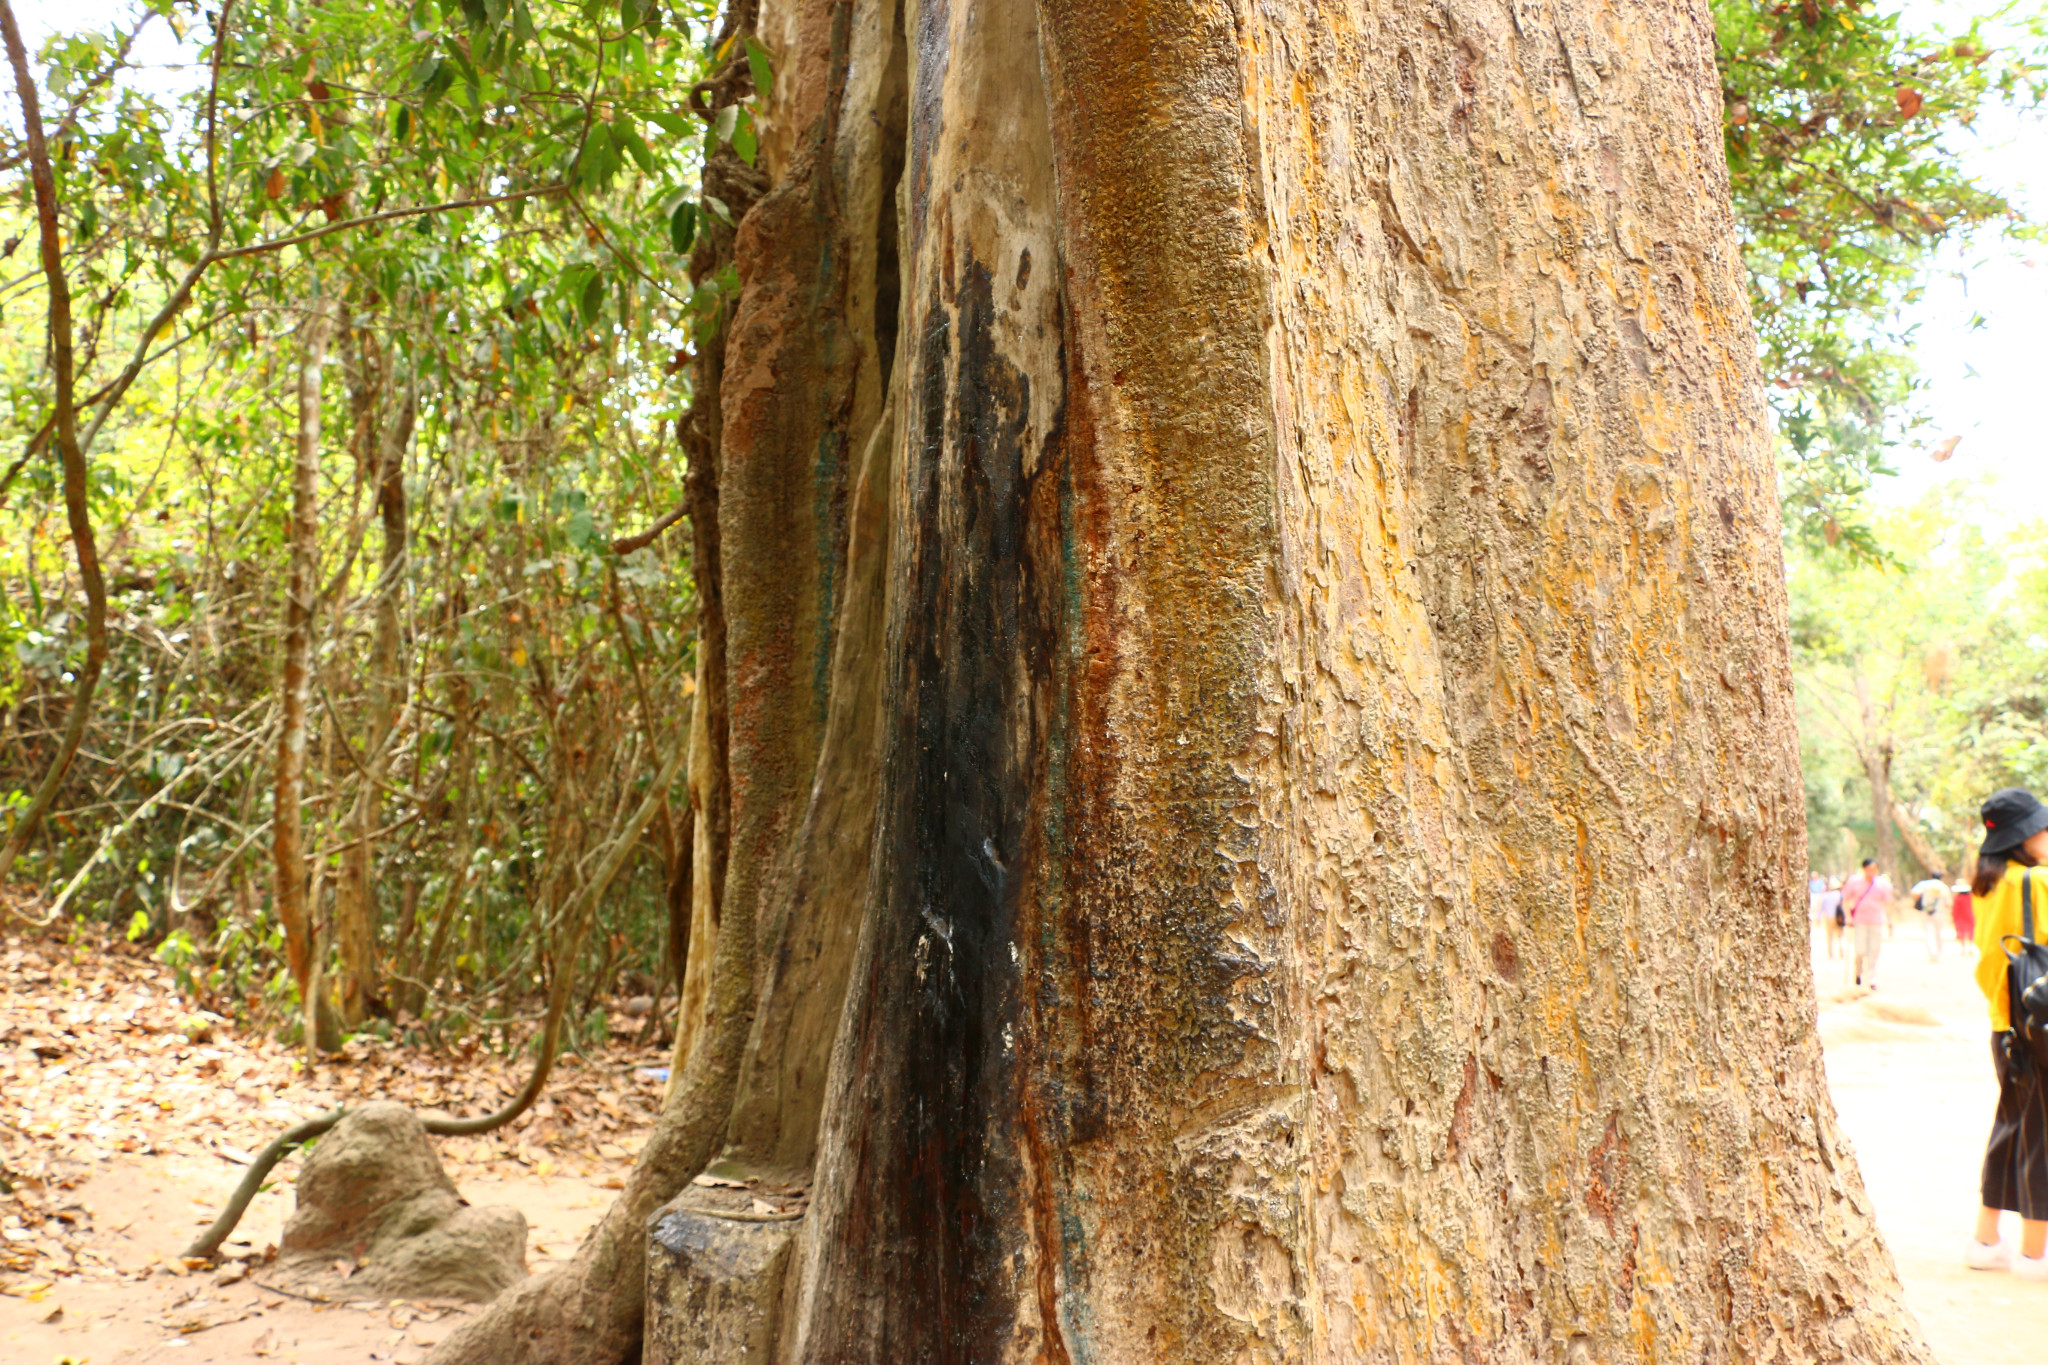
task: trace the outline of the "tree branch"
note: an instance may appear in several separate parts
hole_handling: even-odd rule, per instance
[[[392,210],[333,222],[308,231],[213,253],[202,263],[207,265],[242,257],[272,252],[355,228],[462,209],[491,206],[565,192],[571,188],[566,182],[558,182],[550,185],[493,196],[488,196]]]
[[[48,322],[55,404],[55,438],[62,465],[64,497],[73,546],[87,600],[87,652],[60,747],[0,853],[0,880],[4,880],[49,808],[81,744],[106,654],[106,592],[91,521],[85,448],[78,434],[70,291],[64,271],[55,181],[41,116],[39,96],[10,0],[0,0],[0,28],[21,105],[36,208],[42,265],[49,282]]]
[[[646,547],[687,515],[688,507],[687,501],[663,516],[646,530],[637,534],[614,539],[611,543],[612,553],[622,557]]]
[[[1908,848],[1934,878],[1945,882],[1949,880],[1945,862],[1936,854],[1921,832],[1918,823],[1894,796],[1890,803],[1893,824]]]

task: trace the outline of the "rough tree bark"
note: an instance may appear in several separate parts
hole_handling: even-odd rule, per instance
[[[435,1360],[618,1361],[646,1339],[648,1361],[1924,1360],[1822,1081],[1805,939],[1803,831],[1773,473],[1727,191],[1708,13],[1689,0],[1441,0],[1428,4],[1052,0],[769,0],[735,12],[777,59],[762,172],[734,244],[741,291],[728,333],[698,355],[692,480],[716,481],[715,519],[695,504],[708,625],[724,642],[699,690],[731,803],[708,1019],[626,1195],[567,1270],[516,1291],[442,1347]],[[704,1166],[773,1200],[768,1216],[683,1182]],[[678,1192],[645,1244],[631,1241],[654,1204]]]

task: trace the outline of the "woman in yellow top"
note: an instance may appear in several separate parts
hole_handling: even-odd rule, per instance
[[[2048,863],[2048,808],[2022,788],[2008,788],[1995,793],[1980,809],[1986,831],[1973,884],[1979,955],[1974,975],[1989,1000],[1993,1029],[1992,1050],[2001,1093],[1982,1172],[1982,1200],[1975,1237],[1966,1251],[1966,1264],[1975,1270],[2012,1270],[2019,1277],[2048,1282],[2048,1084],[2036,1066],[2015,1066],[2007,1054],[2005,1034],[2011,1029],[2003,939],[2023,935],[2022,879],[2030,880],[2036,942],[2048,937]],[[1999,1229],[2000,1210],[2016,1211],[2022,1219],[2022,1243],[2016,1252],[2002,1241]]]

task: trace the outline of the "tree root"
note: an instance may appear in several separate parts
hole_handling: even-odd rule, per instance
[[[752,1020],[750,986],[751,947],[738,932],[721,936],[716,968],[717,1024],[693,1054],[636,1163],[624,1189],[567,1264],[535,1276],[506,1290],[480,1315],[467,1321],[429,1354],[428,1365],[615,1365],[633,1355],[641,1340],[645,1315],[647,1219],[708,1163],[722,1135],[736,1086],[738,1066]]]
[[[235,1228],[271,1171],[288,1152],[303,1143],[327,1132],[349,1112],[348,1107],[338,1107],[287,1129],[258,1153],[220,1215],[181,1254],[186,1259],[214,1260],[220,1247]]]
[[[688,750],[684,742],[661,770],[645,798],[610,844],[595,874],[582,890],[571,921],[571,940],[561,958],[564,966],[557,972],[535,1064],[519,1094],[496,1112],[472,1118],[424,1118],[421,1125],[434,1136],[474,1136],[505,1126],[525,1112],[540,1096],[558,1055],[562,1020],[573,993],[574,969],[598,903],[676,779]],[[186,1259],[213,1260],[276,1165],[290,1150],[329,1131],[351,1111],[345,1105],[306,1120],[281,1133],[256,1156],[219,1217],[182,1252]]]

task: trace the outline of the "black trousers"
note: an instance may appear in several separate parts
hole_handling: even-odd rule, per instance
[[[2024,1075],[2015,1076],[2002,1048],[2000,1035],[1992,1035],[1992,1050],[2001,1092],[1982,1172],[1982,1203],[1987,1208],[2017,1212],[2025,1220],[2048,1220],[2048,1086],[2037,1067],[2026,1067]]]

